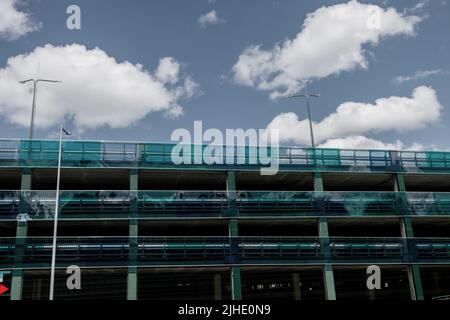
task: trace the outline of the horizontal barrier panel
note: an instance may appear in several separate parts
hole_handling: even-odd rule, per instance
[[[59,237],[57,243],[57,261],[61,263],[66,262],[119,262],[126,266],[133,252],[137,262],[156,262],[203,261],[207,263],[218,260],[222,263],[280,260],[316,260],[320,262],[326,260],[336,260],[397,259],[405,261],[450,259],[450,238],[355,238],[333,237],[329,238],[307,237],[139,237],[135,238],[123,237]],[[50,263],[52,248],[52,238],[26,238],[23,245],[25,251],[23,258],[24,263]],[[13,265],[15,250],[20,246],[15,238],[0,238],[0,263]]]
[[[450,169],[450,152],[420,152],[377,150],[352,150],[286,147],[278,147],[276,151],[281,166],[294,166],[313,167],[317,166],[344,167],[395,168]],[[175,145],[159,143],[132,143],[88,141],[64,141],[62,149],[62,160],[64,166],[85,167],[149,167],[153,166],[178,167],[173,163],[171,155]],[[57,166],[58,150],[58,142],[47,140],[0,140],[0,166],[44,166],[53,167]],[[260,149],[256,147],[229,147],[221,146],[216,148],[215,156],[226,156],[236,166],[256,166]],[[206,146],[189,145],[184,148],[190,152],[187,157],[194,167],[194,159],[201,159]],[[232,165],[218,164],[214,166],[227,168]],[[276,152],[269,148],[268,155]],[[184,163],[182,167],[190,166]],[[208,166],[202,162],[203,167]]]
[[[60,219],[77,219],[84,220],[104,218],[130,218],[133,212],[137,218],[178,217],[182,218],[207,217],[227,217],[233,214],[241,217],[298,216],[437,216],[450,214],[450,193],[413,193],[391,192],[274,192],[267,191],[255,192],[240,191],[236,192],[213,191],[60,191]],[[52,220],[54,216],[56,191],[0,191],[0,219],[5,220],[27,219],[42,220]]]

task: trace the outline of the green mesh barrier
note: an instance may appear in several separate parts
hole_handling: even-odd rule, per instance
[[[308,153],[309,161],[310,164],[322,165],[339,166],[340,164],[340,150],[338,149],[313,149],[308,149]]]
[[[102,160],[102,144],[99,142],[86,142],[69,141],[63,142],[62,151],[63,151],[62,158],[63,161],[98,161]]]
[[[20,141],[19,158],[21,160],[58,160],[58,155],[59,143],[56,141],[34,141],[23,140]]]
[[[447,160],[446,157],[446,153],[440,152],[426,152],[426,156],[428,164],[429,167],[444,168],[448,166]]]

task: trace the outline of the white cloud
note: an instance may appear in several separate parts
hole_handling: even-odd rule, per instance
[[[0,0],[0,38],[8,40],[14,40],[31,32],[36,31],[40,28],[41,25],[32,21],[29,14],[18,10],[17,7],[20,2],[19,0]]]
[[[407,82],[419,80],[427,78],[431,76],[444,74],[449,73],[443,70],[438,69],[436,70],[432,70],[416,71],[413,75],[405,76],[399,76],[395,78],[393,80],[395,84],[399,85],[404,83]]]
[[[160,60],[159,65],[155,75],[160,80],[165,83],[175,84],[179,80],[180,64],[172,58],[170,57],[166,57],[161,59]]]
[[[313,124],[316,142],[318,144],[330,139],[343,138],[351,136],[391,131],[404,132],[422,128],[431,123],[435,122],[440,118],[442,107],[433,88],[422,86],[414,90],[411,98],[405,97],[393,97],[377,99],[374,104],[369,104],[353,102],[345,102],[338,107],[335,112],[329,115],[317,123]],[[299,119],[297,115],[293,113],[282,113],[274,118],[266,129],[278,129],[280,133],[280,137],[281,141],[289,141],[308,146],[310,142],[309,127],[308,119]]]
[[[213,10],[209,12],[200,16],[198,20],[199,24],[203,27],[204,27],[207,25],[212,25],[221,23],[225,22],[225,20],[218,17],[216,10]]]
[[[173,58],[163,58],[154,74],[146,70],[140,65],[135,65],[129,62],[118,62],[99,48],[90,50],[81,45],[73,44],[62,47],[50,45],[39,47],[29,53],[9,58],[5,67],[0,70],[0,115],[13,124],[26,127],[29,123],[31,104],[31,86],[19,84],[19,80],[29,79],[39,62],[42,78],[62,80],[62,84],[40,84],[37,104],[36,127],[45,129],[52,128],[65,119],[70,119],[77,130],[94,129],[101,126],[108,126],[112,128],[124,128],[134,124],[153,112],[163,112],[171,117],[179,116],[184,112],[179,103],[180,99],[192,97],[197,89],[197,85],[189,76],[184,78],[180,74],[180,65]]]
[[[378,6],[362,4],[355,0],[346,3],[320,8],[308,15],[301,30],[293,40],[289,39],[280,44],[275,45],[272,50],[264,50],[258,45],[249,47],[242,53],[233,67],[234,79],[239,84],[255,87],[260,90],[271,91],[271,97],[276,98],[283,95],[291,94],[301,89],[307,81],[325,77],[345,71],[349,71],[359,68],[368,68],[367,50],[364,46],[369,45],[376,46],[385,37],[400,35],[414,35],[415,27],[422,19],[417,16],[406,16],[398,12],[394,8],[384,9]]]
[[[422,12],[425,7],[429,4],[429,0],[422,0],[420,1],[412,7],[406,8],[404,11],[405,14],[408,14]]]
[[[199,96],[203,94],[199,87],[199,84],[192,79],[192,77],[188,76],[185,79],[184,83],[184,87],[182,89],[183,93],[188,97],[186,98],[191,98],[195,96]]]
[[[401,150],[422,151],[426,149],[429,150],[434,149],[434,147],[429,147],[425,148],[425,146],[418,143],[414,143],[410,146],[406,145],[398,139],[395,143],[386,143],[379,140],[374,139],[363,136],[348,136],[350,137],[330,139],[320,145],[319,144],[319,148],[330,148],[345,149],[368,150]]]

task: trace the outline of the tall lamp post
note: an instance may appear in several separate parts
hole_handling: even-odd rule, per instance
[[[297,98],[301,97],[306,99],[308,116],[309,120],[310,131],[311,141],[311,145],[314,153],[315,155],[315,145],[313,129],[311,114],[310,99],[311,97],[318,98],[320,97],[320,94],[311,94],[310,95],[309,90],[307,85],[305,88],[305,94],[301,94],[289,96],[288,98]]]
[[[29,140],[32,140],[33,138],[34,124],[35,120],[36,106],[37,84],[40,82],[56,83],[60,83],[61,81],[54,80],[40,79],[27,79],[29,80],[20,81],[21,84],[25,84],[29,82],[33,82],[33,96],[32,109],[30,125],[29,132]]]
[[[56,195],[56,200],[54,218],[54,229],[53,238],[52,253],[51,270],[50,285],[49,300],[54,300],[54,286],[55,278],[56,256],[57,232],[58,225],[59,205],[60,176],[62,155],[62,146],[63,134],[67,135],[71,135],[71,133],[64,129],[61,123],[60,130],[59,144],[58,159],[57,176]]]

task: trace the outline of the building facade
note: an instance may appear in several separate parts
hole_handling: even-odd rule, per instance
[[[280,172],[271,176],[260,175],[260,168],[247,162],[239,165],[174,165],[171,159],[172,144],[74,141],[65,141],[63,145],[59,221],[57,246],[55,299],[192,299],[239,300],[243,299],[326,300],[365,299],[369,300],[450,299],[450,153],[316,149],[280,148]],[[55,205],[58,141],[22,141],[0,140],[0,282],[10,289],[0,299],[48,299]],[[81,290],[69,290],[66,285],[68,266],[78,266],[81,270]],[[367,268],[372,265],[380,267],[381,288],[374,290],[367,289]]]

